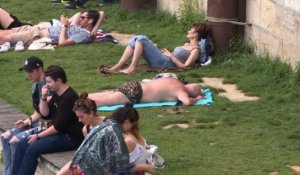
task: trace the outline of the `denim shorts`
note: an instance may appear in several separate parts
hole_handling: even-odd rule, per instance
[[[162,54],[162,53],[152,42],[147,36],[141,35],[135,35],[137,36],[133,36],[128,42],[128,44],[131,48],[135,49],[135,42],[138,41],[143,45],[143,57],[150,67],[155,68],[166,68],[173,67],[175,66],[173,62],[170,59],[170,58]]]

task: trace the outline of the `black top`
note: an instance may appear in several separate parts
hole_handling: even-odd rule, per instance
[[[70,87],[60,96],[54,94],[48,104],[49,106],[50,114],[52,117],[52,122],[55,129],[60,133],[65,133],[69,135],[71,139],[74,143],[75,144],[79,146],[83,140],[84,138],[82,132],[83,124],[79,122],[77,117],[73,110],[73,107],[75,102],[78,98],[78,94]]]

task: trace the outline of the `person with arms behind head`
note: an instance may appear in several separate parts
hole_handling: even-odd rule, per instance
[[[104,19],[104,11],[86,10],[73,15],[70,19],[64,15],[61,15],[59,20],[54,19],[49,22],[42,22],[34,26],[26,25],[20,27],[14,28],[7,30],[0,30],[0,40],[1,48],[5,48],[3,47],[7,45],[7,49],[2,49],[1,52],[5,52],[10,48],[10,44],[15,44],[20,41],[26,45],[30,44],[35,40],[45,37],[49,38],[51,40],[52,44],[56,44],[60,46],[64,46],[83,43],[88,43],[92,41]]]

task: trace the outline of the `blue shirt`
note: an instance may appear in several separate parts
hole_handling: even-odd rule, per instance
[[[77,44],[83,43],[87,43],[91,42],[91,33],[80,26],[78,25],[69,25],[67,28],[67,39],[71,38]],[[54,44],[58,44],[59,40],[60,32],[61,32],[62,24],[61,22],[55,19],[53,19],[52,22],[52,27],[49,28],[49,37],[52,41]]]

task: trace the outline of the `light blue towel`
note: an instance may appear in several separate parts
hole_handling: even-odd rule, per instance
[[[174,106],[178,105],[178,102],[153,102],[149,103],[140,103],[134,104],[134,108],[140,108],[153,107],[170,106]],[[192,105],[211,105],[213,103],[212,96],[212,91],[211,93],[210,89],[205,89],[203,90],[204,96],[204,98],[200,100],[199,100]],[[103,106],[97,107],[98,112],[99,111],[113,111],[120,107],[121,107],[125,106],[122,104],[120,105],[107,106]]]

